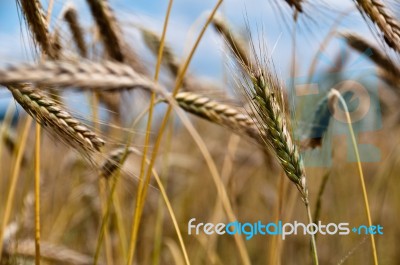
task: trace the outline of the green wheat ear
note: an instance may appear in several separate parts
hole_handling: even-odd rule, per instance
[[[256,72],[249,72],[251,78],[252,86],[248,92],[249,92],[253,102],[253,106],[257,112],[260,119],[259,129],[263,132],[261,135],[265,141],[275,153],[288,178],[296,185],[302,194],[303,200],[307,200],[307,191],[305,183],[305,173],[304,166],[296,146],[293,141],[287,125],[286,116],[281,106],[277,97],[280,95],[280,88],[274,87],[277,82],[266,83],[266,73],[260,69]]]

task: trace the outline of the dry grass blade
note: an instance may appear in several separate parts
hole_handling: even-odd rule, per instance
[[[48,61],[38,64],[26,64],[11,66],[5,69],[0,69],[0,84],[22,83],[27,82],[51,86],[66,87],[97,88],[102,88],[107,90],[127,88],[141,87],[148,90],[157,91],[158,87],[154,85],[154,82],[148,78],[135,72],[129,65],[107,61],[99,63],[88,61],[73,62],[63,61]]]
[[[74,6],[69,5],[65,10],[64,16],[63,16],[68,25],[73,37],[77,47],[81,56],[85,58],[87,57],[88,53],[86,45],[84,38],[84,33],[78,21],[78,15],[76,10]]]
[[[83,151],[88,154],[94,151],[100,151],[100,148],[104,145],[104,141],[80,122],[71,116],[68,112],[64,110],[56,103],[50,99],[44,94],[28,85],[19,85],[17,86],[8,86],[8,87],[16,101],[39,123],[43,126],[49,129],[51,133],[54,133],[59,136],[62,140],[75,148]]]
[[[375,23],[382,33],[385,41],[389,46],[399,53],[400,53],[400,24],[398,20],[390,13],[383,2],[379,0],[355,0],[359,9],[361,13],[366,15],[370,18],[373,23]]]
[[[393,62],[390,57],[389,57],[378,48],[374,45],[362,37],[356,34],[352,33],[342,33],[341,35],[344,37],[350,47],[362,54],[363,54],[369,49],[372,54],[368,58],[374,62],[383,72],[384,76],[387,76],[391,80],[395,82],[399,82],[400,72],[400,67]]]
[[[186,111],[196,115],[214,123],[227,127],[235,132],[242,133],[252,138],[258,142],[262,142],[262,138],[260,136],[259,131],[253,119],[247,115],[232,107],[218,102],[204,96],[189,92],[181,92],[176,95],[175,99],[178,103],[180,107]]]
[[[39,0],[18,0],[18,4],[22,9],[24,16],[31,31],[34,37],[35,42],[39,44],[43,53],[47,55],[52,59],[57,59],[59,56],[59,52],[54,46],[49,34],[47,22],[46,17]]]

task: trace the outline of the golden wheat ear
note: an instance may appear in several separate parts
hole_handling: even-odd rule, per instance
[[[253,119],[239,110],[233,107],[213,100],[205,96],[190,92],[181,92],[176,95],[175,99],[180,107],[186,111],[209,121],[227,128],[237,133],[248,137],[254,140],[258,143],[262,143],[262,139],[260,136],[259,131]]]
[[[356,51],[364,55],[368,48],[371,52],[371,55],[367,58],[379,67],[380,70],[379,75],[386,81],[391,84],[399,84],[400,80],[400,66],[393,61],[389,56],[380,49],[370,42],[361,36],[354,33],[341,33],[340,35],[344,38],[349,46]]]
[[[69,144],[76,149],[83,150],[87,156],[96,151],[100,151],[100,148],[106,143],[83,124],[66,111],[57,103],[38,90],[27,84],[24,85],[20,84],[18,85],[7,86],[14,98],[24,109],[32,117],[49,131],[53,134],[57,135],[62,141]]]
[[[48,28],[48,23],[43,9],[39,0],[18,0],[18,5],[21,9],[25,19],[32,34],[34,42],[38,44],[43,53],[47,55],[51,59],[58,59],[60,55],[60,50],[54,42],[51,37]]]
[[[103,163],[100,170],[100,176],[104,178],[108,179],[113,175],[116,170],[122,166],[124,157],[126,154],[126,156],[136,151],[136,149],[132,148],[117,148],[119,149],[112,150],[108,155],[106,159]]]
[[[85,33],[79,23],[77,10],[76,9],[73,5],[69,5],[65,7],[65,8],[62,16],[68,26],[73,38],[80,55],[84,58],[87,58],[88,54],[88,51],[86,43],[84,37]]]
[[[383,2],[379,0],[354,0],[356,3],[358,8],[363,16],[367,16],[380,30],[382,32],[384,41],[392,48],[397,52],[400,53],[400,24],[398,20],[391,14]]]

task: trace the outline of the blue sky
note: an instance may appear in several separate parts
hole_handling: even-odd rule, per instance
[[[245,19],[247,20],[255,40],[265,42],[272,56],[278,75],[284,80],[289,78],[293,44],[291,36],[292,20],[292,11],[284,0],[225,0],[220,10],[228,19],[238,34],[248,38]],[[299,76],[306,74],[312,58],[329,29],[340,12],[351,9],[350,15],[344,20],[338,28],[346,30],[350,29],[366,36],[371,36],[370,31],[356,9],[352,0],[342,0],[334,1],[326,0],[324,1],[312,1],[305,6],[305,13],[300,15],[296,46],[296,69]],[[135,25],[145,26],[157,32],[161,32],[168,1],[134,0],[109,0],[110,3],[123,27],[126,39],[141,55],[148,53],[141,40]],[[207,14],[215,4],[217,0],[175,0],[172,10],[171,18],[167,34],[167,42],[171,45],[178,56],[182,58],[190,47],[204,22]],[[21,33],[20,20],[14,1],[0,1],[0,65],[17,61],[31,61],[35,58],[31,55],[30,46],[25,34]],[[211,27],[206,33],[191,64],[190,69],[192,73],[221,81],[222,71],[226,65],[223,50],[223,42]],[[343,44],[335,38],[318,64],[322,67],[328,68]],[[88,29],[93,22],[84,0],[70,0],[78,9],[82,24]],[[55,0],[51,27],[53,28],[62,23],[58,18],[63,6],[68,1]],[[49,0],[43,0],[43,7],[47,6]],[[0,102],[4,97],[4,93],[0,92]],[[145,59],[152,58],[146,55]]]
[[[288,73],[290,63],[292,42],[290,34],[291,20],[291,10],[283,0],[225,0],[220,11],[224,13],[239,32],[245,32],[245,18],[249,21],[253,34],[257,38],[257,30],[262,30],[270,51],[275,47],[272,55],[279,71],[284,74]],[[310,59],[322,40],[322,36],[327,32],[338,12],[331,12],[327,6],[332,5],[332,10],[346,10],[354,5],[351,0],[329,1],[323,5],[308,4],[305,9],[314,15],[301,15],[297,46],[298,59],[303,62],[300,68],[309,63]],[[118,14],[117,18],[123,23],[128,35],[135,36],[135,29],[128,24],[139,24],[150,28],[156,31],[161,32],[168,1],[128,0],[110,0],[111,5]],[[189,30],[201,16],[200,22],[204,22],[206,12],[210,10],[215,4],[216,0],[175,0],[171,16],[171,20],[167,38],[168,42],[175,48],[178,55],[188,46],[187,37]],[[0,1],[0,38],[1,42],[0,53],[2,63],[17,60],[30,60],[26,51],[29,46],[27,41],[21,41],[22,36],[20,31],[19,18],[14,1]],[[222,44],[215,32],[210,29],[203,40],[192,64],[192,68],[199,74],[218,76],[223,66],[221,54]],[[343,24],[349,26],[354,30],[368,33],[368,28],[362,23],[361,18],[355,10],[350,17]],[[80,10],[80,19],[85,25],[90,26],[92,21],[85,2],[81,0],[70,1]],[[53,12],[52,27],[59,22],[57,18],[65,1],[55,0],[55,8]],[[197,23],[196,30],[191,39],[193,40],[202,24]],[[48,0],[44,0],[42,5],[47,6]],[[332,14],[330,18],[327,13]]]

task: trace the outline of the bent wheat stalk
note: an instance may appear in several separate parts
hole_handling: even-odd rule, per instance
[[[362,15],[365,15],[369,17],[373,23],[375,23],[382,33],[385,42],[392,48],[400,54],[400,24],[398,20],[388,11],[384,3],[380,0],[355,0],[356,4]]]
[[[8,88],[11,92],[14,98],[24,109],[31,116],[44,127],[48,128],[50,132],[56,134],[65,142],[77,149],[83,150],[87,154],[96,151],[100,151],[100,148],[106,143],[101,139],[97,135],[76,119],[72,117],[69,113],[61,108],[58,104],[39,91],[26,84],[24,85],[12,86],[8,86]]]

